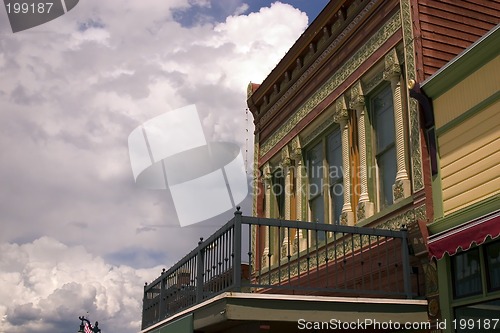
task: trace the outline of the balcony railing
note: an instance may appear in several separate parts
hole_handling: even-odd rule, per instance
[[[142,329],[148,327],[181,311],[226,291],[334,296],[350,296],[412,298],[418,294],[418,277],[412,276],[406,229],[391,230],[250,217],[243,216],[238,209],[233,219],[204,241],[200,240],[198,246],[177,263],[144,288]]]

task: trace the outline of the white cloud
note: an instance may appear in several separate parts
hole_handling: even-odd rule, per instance
[[[135,127],[164,112],[191,104],[196,104],[202,119],[207,139],[236,142],[244,146],[247,127],[245,116],[246,84],[263,80],[308,24],[306,15],[288,5],[277,3],[256,13],[237,15],[249,9],[244,5],[223,23],[199,25],[188,29],[172,20],[171,9],[187,8],[191,3],[186,0],[155,1],[115,0],[106,1],[88,0],[81,2],[66,15],[39,27],[15,34],[4,23],[0,23],[0,77],[9,79],[0,80],[0,149],[2,156],[0,167],[0,245],[0,332],[52,332],[55,324],[68,320],[75,324],[74,311],[78,316],[89,306],[94,319],[108,318],[124,325],[122,332],[132,332],[140,319],[140,294],[147,271],[131,269],[172,263],[193,248],[200,236],[206,237],[214,231],[214,224],[192,228],[178,228],[172,216],[175,212],[166,193],[139,189],[134,185],[128,154],[127,137]],[[231,212],[215,223],[222,224],[232,216]]]
[[[142,285],[160,273],[160,266],[152,269],[137,270],[127,266],[115,266],[105,263],[102,258],[91,255],[81,246],[70,247],[49,237],[43,237],[31,243],[21,245],[9,243],[1,245],[0,268],[0,319],[0,332],[16,333],[21,332],[54,332],[75,331],[78,327],[78,317],[89,312],[91,320],[100,320],[101,328],[108,331],[135,332],[139,330],[142,301]]]

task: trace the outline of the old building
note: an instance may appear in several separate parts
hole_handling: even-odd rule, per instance
[[[433,331],[444,313],[434,308],[440,298],[436,268],[427,251],[427,224],[434,221],[432,178],[437,173],[433,112],[425,104],[431,102],[418,88],[421,83],[499,22],[500,10],[498,1],[343,0],[330,2],[262,83],[248,85],[248,106],[254,117],[255,128],[253,202],[252,218],[237,211],[232,220],[144,289],[143,332],[290,332],[341,327],[339,323],[366,323],[348,327],[356,331]]]
[[[462,332],[467,330],[477,332],[490,332],[500,329],[500,242],[497,238],[500,233],[500,114],[500,25],[497,26],[423,83],[422,88],[431,101],[434,109],[437,144],[438,170],[433,180],[435,221],[429,225],[430,236],[429,249],[431,256],[436,259],[439,278],[439,302],[435,301],[433,308],[442,312],[442,319],[447,321],[446,332]]]

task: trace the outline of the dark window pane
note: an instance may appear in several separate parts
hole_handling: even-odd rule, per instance
[[[285,176],[283,170],[279,168],[273,175],[272,195],[274,195],[276,202],[276,209],[273,217],[278,218],[284,218],[285,200]]]
[[[319,196],[314,199],[309,201],[311,210],[311,219],[313,222],[320,223],[324,223],[324,205],[323,196]],[[319,232],[317,233],[317,237],[318,241],[322,241],[325,240],[325,232]],[[316,236],[313,232],[313,242],[315,242],[316,238]]]
[[[491,291],[500,289],[500,241],[495,242],[486,246],[486,256],[488,276],[488,289]]]
[[[324,206],[323,197],[319,196],[314,199],[310,200],[311,216],[311,220],[314,222],[324,223]]]
[[[312,198],[318,195],[321,195],[323,183],[323,173],[324,169],[323,164],[323,145],[320,143],[312,148],[307,154],[307,167],[309,179],[309,198]]]
[[[474,295],[482,293],[481,274],[480,263],[479,250],[476,248],[456,255],[452,257],[452,265],[453,285],[454,297],[457,298]]]
[[[492,301],[455,308],[455,321],[452,325],[456,327],[456,333],[491,333],[500,331],[500,322],[494,319],[499,319],[500,307],[500,300],[494,300]]]
[[[337,183],[330,188],[330,192],[332,204],[333,223],[335,224],[339,224],[340,222],[340,216],[342,212],[342,208],[344,203],[343,190],[343,184],[341,183]]]
[[[393,203],[392,185],[394,184],[396,176],[397,171],[396,156],[395,147],[393,146],[388,150],[378,156],[377,161],[378,168],[379,172],[380,202],[381,208],[387,207]]]
[[[331,210],[332,223],[339,224],[339,218],[342,211],[343,201],[343,172],[342,168],[343,164],[342,157],[342,151],[341,134],[340,129],[337,129],[327,137],[327,161],[329,168],[329,182],[330,186]]]
[[[375,121],[374,125],[376,134],[377,153],[382,151],[394,143],[395,138],[394,127],[394,119],[392,97],[390,86],[388,86],[376,96],[373,101],[375,114]]]
[[[329,176],[331,184],[343,176],[343,172],[342,167],[343,166],[342,159],[342,150],[340,130],[337,130],[331,134],[327,138],[327,162],[329,166]]]
[[[396,158],[395,141],[394,113],[393,109],[392,94],[389,84],[371,100],[372,110],[372,118],[375,136],[375,156],[377,165],[378,179],[379,210],[393,203],[392,186],[395,181],[397,170]]]

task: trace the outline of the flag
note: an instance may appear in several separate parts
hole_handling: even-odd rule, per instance
[[[90,324],[86,322],[85,325],[84,329],[84,333],[93,333],[93,332],[92,328]]]

